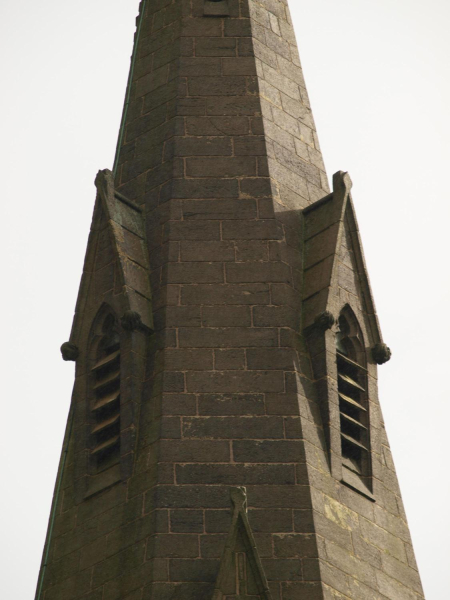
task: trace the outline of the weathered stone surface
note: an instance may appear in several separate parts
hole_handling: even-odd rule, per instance
[[[77,358],[72,431],[43,582],[41,600],[88,598],[92,600],[219,600],[225,596],[280,600],[317,599],[386,600],[423,598],[394,469],[376,396],[376,353],[367,352],[381,341],[365,271],[347,173],[337,173],[330,193],[286,0],[154,0],[141,3],[140,36],[136,41],[134,75],[114,179],[104,171],[98,182],[106,210],[96,209],[86,257],[85,274],[70,342],[80,349],[65,347],[66,356]],[[350,305],[360,323],[369,393],[372,462],[369,489],[350,487],[343,476],[335,339],[342,306]],[[120,399],[120,458],[118,463],[98,474],[93,470],[89,443],[96,411],[92,374],[98,369],[96,315],[106,306],[124,320],[120,334]]]

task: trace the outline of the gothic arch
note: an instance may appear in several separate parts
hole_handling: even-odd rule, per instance
[[[348,355],[355,362],[366,368],[367,364],[366,350],[365,349],[366,346],[363,332],[355,313],[348,303],[342,309],[339,315],[338,322],[338,329],[336,333],[336,344],[341,343],[342,347],[342,353]]]

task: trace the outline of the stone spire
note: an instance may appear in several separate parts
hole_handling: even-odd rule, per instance
[[[63,345],[64,358],[77,361],[73,399],[36,600],[205,600],[397,599],[419,600],[423,596],[377,397],[377,356],[389,354],[381,337],[361,247],[347,174],[337,173],[330,195],[286,0],[146,0],[142,1],[115,170],[98,173],[96,206],[70,342]]]

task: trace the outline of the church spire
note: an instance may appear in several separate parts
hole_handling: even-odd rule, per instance
[[[389,355],[381,338],[359,240],[347,175],[337,174],[330,194],[286,0],[150,0],[142,2],[114,172],[102,171],[97,178],[98,193],[71,338],[62,348],[64,359],[77,361],[70,422],[58,479],[36,600],[195,600],[251,598],[289,600],[338,598],[423,598],[403,507],[377,395],[377,366]]]

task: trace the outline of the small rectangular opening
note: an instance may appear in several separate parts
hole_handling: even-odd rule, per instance
[[[204,0],[204,15],[211,17],[219,17],[230,16],[230,12],[229,7],[228,0]]]

